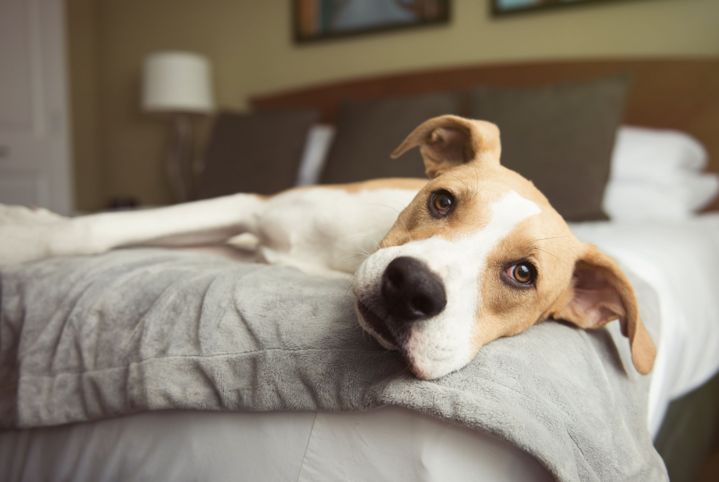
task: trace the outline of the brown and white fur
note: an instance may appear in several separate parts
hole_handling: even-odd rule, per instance
[[[385,348],[399,350],[416,376],[427,380],[439,377],[467,365],[482,346],[500,337],[517,335],[543,319],[560,319],[590,330],[618,318],[630,343],[634,367],[644,375],[652,369],[656,349],[640,318],[632,286],[616,264],[593,246],[578,241],[565,222],[533,184],[515,172],[501,166],[499,129],[491,123],[448,115],[430,119],[416,128],[393,154],[394,158],[415,147],[420,147],[429,180],[387,179],[352,184],[291,189],[271,197],[241,194],[142,211],[98,214],[66,219],[43,210],[0,206],[0,265],[34,260],[51,256],[100,253],[120,247],[156,244],[178,246],[225,245],[239,235],[251,236],[256,254],[266,262],[291,265],[310,272],[354,274],[353,284],[359,324]],[[449,210],[435,210],[438,193],[452,201]],[[531,283],[521,283],[530,267]]]

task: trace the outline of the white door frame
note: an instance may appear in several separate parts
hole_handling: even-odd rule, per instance
[[[0,112],[0,202],[15,202],[19,198],[64,214],[71,214],[74,208],[73,195],[73,171],[71,159],[70,129],[66,63],[65,8],[63,0],[15,0],[17,4],[4,8],[24,8],[28,10],[13,13],[29,22],[18,32],[26,32],[24,43],[28,47],[24,58],[12,58],[12,51],[4,57],[9,64],[3,68],[28,68],[27,79],[29,87],[23,94],[30,94],[29,122],[14,123],[11,116],[3,118]]]

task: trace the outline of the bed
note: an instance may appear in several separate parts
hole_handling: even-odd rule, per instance
[[[192,393],[171,394],[168,390],[158,399],[128,397],[113,409],[109,399],[95,407],[52,412],[50,405],[29,401],[20,408],[6,382],[0,406],[9,429],[0,433],[0,470],[8,480],[237,480],[477,480],[599,480],[613,474],[641,480],[666,478],[663,465],[648,451],[635,454],[637,460],[653,466],[648,472],[641,462],[623,472],[592,472],[594,466],[567,465],[564,457],[538,449],[521,432],[531,433],[532,421],[515,412],[514,433],[502,432],[502,420],[487,421],[472,414],[491,416],[490,412],[465,411],[466,406],[439,407],[441,401],[425,404],[402,401],[396,392],[377,392],[384,396],[326,402],[294,400],[285,394],[272,404],[248,410],[244,402],[218,396],[222,403],[192,402]],[[630,375],[623,363],[591,361],[586,373],[601,365],[607,384],[622,383],[631,393],[625,422],[628,437],[634,437],[633,420],[640,420],[666,460],[670,459],[688,425],[686,417],[672,416],[671,402],[683,396],[689,405],[679,412],[690,417],[698,404],[685,398],[693,395],[705,403],[715,392],[699,397],[719,368],[719,307],[714,300],[719,284],[713,275],[719,267],[719,217],[709,204],[700,216],[680,212],[662,220],[647,206],[640,207],[651,215],[608,221],[584,219],[588,211],[577,212],[573,228],[580,238],[593,242],[617,259],[635,280],[647,323],[657,343],[659,356],[651,379]],[[714,133],[719,125],[719,59],[581,62],[545,62],[529,64],[463,67],[347,81],[285,93],[258,96],[252,103],[257,110],[298,109],[316,114],[294,115],[287,123],[340,123],[342,102],[469,89],[479,83],[515,87],[630,73],[633,78],[621,124],[678,129],[701,141],[712,163],[719,159],[719,141]],[[615,361],[626,359],[618,327],[611,326],[601,334],[575,339],[577,332],[555,323],[499,344],[472,368],[486,380],[506,384],[500,368],[489,374],[480,371],[515,350],[514,343],[546,342],[544,337],[567,336],[581,346],[602,352]],[[9,321],[31,315],[11,317],[12,286],[24,286],[26,271],[3,272],[3,367],[20,358],[8,349],[17,333],[8,331]],[[149,269],[150,261],[169,257],[189,270],[201,262],[183,255],[128,250],[116,256],[136,257],[134,264],[125,259],[104,258],[104,268]],[[231,131],[210,147],[208,168],[198,192],[206,196],[216,195],[223,171],[209,164],[212,159],[224,160],[238,131]],[[281,165],[288,183],[297,172],[301,182],[315,181],[306,160]],[[676,465],[667,465],[673,480],[691,480],[701,459],[688,463],[686,457]],[[581,404],[564,408],[601,432],[601,426],[614,427],[606,420],[583,415]],[[713,427],[699,423],[706,434],[693,440],[701,442],[690,454],[706,453],[713,442]],[[327,136],[324,147],[307,147],[304,135],[287,136],[291,148],[326,152]],[[27,268],[52,276],[61,266],[42,264]],[[61,260],[54,263],[76,263],[63,269],[78,270],[88,260]],[[620,444],[624,431],[598,441]],[[382,388],[413,382],[400,375]],[[223,274],[227,268],[202,259],[202,270],[209,265]],[[610,467],[607,457],[621,457],[610,450],[597,460]],[[550,367],[556,362],[551,353],[539,361]],[[552,433],[551,427],[539,427],[537,437]],[[260,120],[265,125],[279,126],[271,116]],[[432,106],[444,109],[443,99],[432,98]],[[247,118],[233,120],[247,130]],[[388,356],[373,347],[372,357]],[[661,423],[679,419],[681,427]],[[283,272],[284,281],[300,275]],[[395,368],[396,359],[381,360]],[[706,168],[719,172],[715,163]],[[103,398],[89,395],[84,401]],[[468,383],[458,375],[456,383]]]

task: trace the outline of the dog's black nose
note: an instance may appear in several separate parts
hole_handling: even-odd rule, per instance
[[[398,257],[388,265],[383,275],[381,285],[381,293],[387,307],[389,314],[399,321],[418,321],[432,317],[442,312],[446,305],[446,293],[441,279],[434,273],[420,260],[410,257]]]

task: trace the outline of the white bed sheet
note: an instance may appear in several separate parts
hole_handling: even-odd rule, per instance
[[[584,223],[571,226],[579,238],[594,243],[650,284],[659,296],[661,319],[661,336],[657,342],[658,352],[649,395],[649,429],[656,436],[670,401],[690,391],[705,382],[719,370],[719,279],[716,275],[719,271],[719,214],[707,214],[686,220],[667,222],[650,221],[631,223]]]
[[[299,481],[303,482],[424,480],[442,482],[448,480],[539,481],[552,480],[538,462],[512,446],[490,436],[397,408],[385,408],[363,413],[285,413],[157,412],[62,427],[0,433],[0,473],[3,481],[175,481],[186,480],[209,481]]]
[[[304,481],[343,480],[491,480],[495,481],[552,480],[533,458],[494,437],[397,408],[386,408],[363,413],[218,413],[180,412],[148,413],[85,424],[0,433],[0,472],[6,480],[75,480],[80,481],[125,480],[271,480]],[[589,223],[573,226],[579,237],[598,245],[652,285],[659,295],[662,326],[649,400],[649,428],[656,434],[669,401],[708,380],[719,368],[719,278],[713,275],[719,272],[719,214],[686,221],[667,223]],[[612,326],[613,336],[617,336],[617,323]]]

